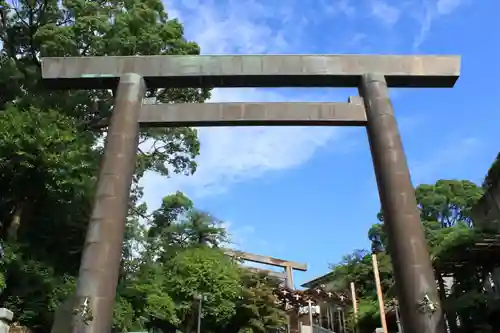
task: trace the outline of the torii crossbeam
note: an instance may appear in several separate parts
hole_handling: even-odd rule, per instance
[[[460,70],[460,58],[455,56],[359,55],[272,55],[230,56],[147,56],[68,58],[42,58],[42,79],[49,89],[118,89],[110,123],[93,211],[89,225],[78,281],[76,307],[86,302],[93,315],[93,320],[78,329],[86,333],[104,333],[109,331],[119,268],[125,219],[127,213],[129,192],[133,176],[138,136],[139,120],[151,125],[210,125],[227,126],[248,125],[335,125],[366,126],[385,223],[401,309],[404,333],[444,333],[444,323],[435,281],[406,160],[387,87],[452,87],[458,78]],[[362,98],[353,106],[342,106],[332,113],[319,111],[318,106],[264,106],[258,111],[249,105],[233,107],[208,105],[206,115],[200,113],[201,106],[193,106],[191,112],[184,106],[174,106],[166,116],[157,110],[142,111],[142,102],[146,88],[170,88],[174,87],[357,87]],[[359,105],[365,109],[366,121],[359,114]],[[347,107],[357,111],[344,113]],[[331,109],[331,105],[320,108]]]
[[[307,264],[301,263],[275,258],[269,256],[259,255],[241,251],[237,251],[229,249],[224,249],[225,254],[229,256],[251,262],[263,264],[277,267],[284,268],[285,272],[284,271],[285,284],[289,289],[293,289],[293,270],[306,271],[307,269]],[[275,276],[277,275],[273,274]]]

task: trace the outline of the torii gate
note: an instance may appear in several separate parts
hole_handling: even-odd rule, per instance
[[[262,271],[272,276],[284,279],[286,287],[290,289],[294,289],[293,280],[293,270],[307,271],[307,264],[301,263],[280,259],[275,258],[268,256],[259,255],[241,251],[237,251],[229,249],[224,249],[225,254],[232,257],[256,263],[259,263],[282,268],[285,270],[284,274],[282,273],[266,270],[259,269],[257,270]]]
[[[249,269],[264,273],[284,280],[287,292],[294,292],[293,275],[293,270],[306,271],[307,269],[307,264],[301,263],[275,258],[268,256],[259,255],[241,251],[237,251],[229,249],[224,249],[225,254],[234,258],[268,265],[283,268],[284,272],[278,272],[261,269],[257,269],[249,267],[247,268]],[[288,313],[287,318],[287,332],[289,333],[298,332],[299,327],[297,319],[297,313]],[[282,288],[278,288],[280,289],[275,291],[282,306],[285,311],[287,310],[286,305],[287,302],[282,299]]]
[[[82,326],[75,320],[72,329],[90,333],[107,333],[110,329],[119,268],[125,219],[127,214],[129,193],[134,171],[139,123],[163,126],[247,126],[251,125],[366,126],[388,238],[391,245],[390,250],[401,309],[403,328],[406,333],[443,333],[445,329],[431,263],[403,148],[387,87],[453,87],[460,73],[460,58],[456,56],[341,55],[268,55],[228,56],[143,56],[42,58],[42,77],[47,87],[54,89],[116,89],[117,94],[110,122],[92,215],[89,224],[78,280],[75,304],[78,314],[91,319]],[[362,98],[352,104],[338,103],[221,103],[198,105],[161,105],[141,106],[146,88],[182,88],[186,87],[357,87]]]

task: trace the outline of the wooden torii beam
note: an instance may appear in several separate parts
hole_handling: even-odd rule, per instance
[[[290,261],[276,258],[268,256],[260,255],[250,253],[241,251],[237,251],[229,249],[224,249],[224,252],[229,256],[240,259],[256,263],[266,264],[271,266],[280,267],[285,269],[285,283],[288,288],[293,289],[293,270],[306,271],[307,269],[307,264]]]

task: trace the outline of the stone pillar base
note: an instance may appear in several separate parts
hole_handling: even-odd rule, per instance
[[[9,333],[10,327],[10,322],[12,321],[13,317],[13,312],[5,308],[0,308],[0,333]]]

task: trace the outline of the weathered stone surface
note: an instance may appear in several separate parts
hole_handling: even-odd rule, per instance
[[[203,126],[284,126],[289,125],[300,126],[364,126],[366,122],[365,110],[363,105],[344,103],[216,103],[190,104],[165,104],[143,105],[139,115],[140,126],[149,127]]]
[[[143,76],[149,88],[176,87],[318,87],[357,87],[362,74],[375,73],[384,74],[389,87],[452,87],[458,78],[460,71],[460,56],[371,55],[227,55],[207,56],[137,56],[42,58],[42,77],[49,87],[60,89],[82,89],[103,88],[110,89],[115,87],[121,74],[129,72],[137,73]]]
[[[247,261],[269,265],[279,267],[290,267],[296,270],[303,271],[307,271],[307,264],[303,263],[299,263],[291,261],[255,254],[250,253],[241,251],[237,251],[229,249],[224,249],[225,254],[229,256],[242,259]]]

